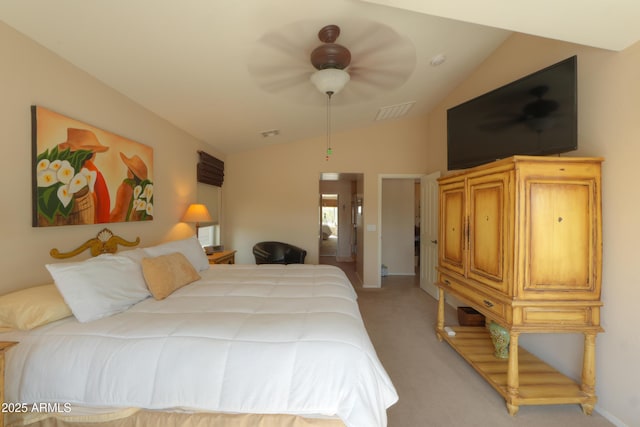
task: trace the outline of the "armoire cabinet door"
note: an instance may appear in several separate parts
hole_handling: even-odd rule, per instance
[[[567,299],[598,299],[600,293],[597,266],[601,264],[600,253],[601,241],[598,222],[600,205],[597,179],[539,178],[534,177],[525,181],[525,221],[522,239],[525,264],[529,266],[524,277],[523,296],[530,299],[558,300]]]
[[[450,270],[458,273],[464,276],[465,264],[465,196],[464,179],[449,183],[440,186],[440,206],[439,219],[440,223],[439,232],[439,265]]]
[[[469,248],[467,276],[506,294],[509,292],[508,279],[508,270],[505,266],[509,263],[511,250],[507,250],[511,212],[509,182],[510,184],[510,171],[469,178],[467,185],[468,190],[469,228]]]

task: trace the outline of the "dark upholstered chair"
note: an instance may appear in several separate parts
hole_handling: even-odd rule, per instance
[[[253,252],[257,264],[304,264],[307,251],[298,247],[285,243],[273,241],[267,241],[263,242],[260,242],[254,245]]]

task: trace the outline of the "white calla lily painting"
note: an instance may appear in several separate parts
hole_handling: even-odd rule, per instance
[[[132,221],[144,221],[153,219],[154,192],[153,187],[153,149],[149,146],[94,127],[38,106],[32,106],[33,206],[33,227],[91,224]]]

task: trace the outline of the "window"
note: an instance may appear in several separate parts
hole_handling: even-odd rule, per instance
[[[219,187],[198,183],[197,186],[197,197],[198,203],[204,204],[208,209],[213,221],[211,222],[201,224],[198,230],[198,239],[203,247],[206,246],[216,246],[220,245],[220,226],[219,222],[220,216],[220,210],[221,188]]]
[[[198,239],[202,247],[209,246],[216,246],[220,245],[220,240],[219,225],[215,223],[214,225],[202,226],[198,228]]]

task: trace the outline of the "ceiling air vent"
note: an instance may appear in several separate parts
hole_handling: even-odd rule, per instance
[[[404,116],[411,109],[415,103],[415,100],[410,102],[382,107],[379,110],[376,116],[375,121],[380,121],[384,120],[393,119]]]
[[[271,129],[273,130],[268,130],[260,132],[263,138],[268,138],[278,136],[280,132],[278,129]]]

